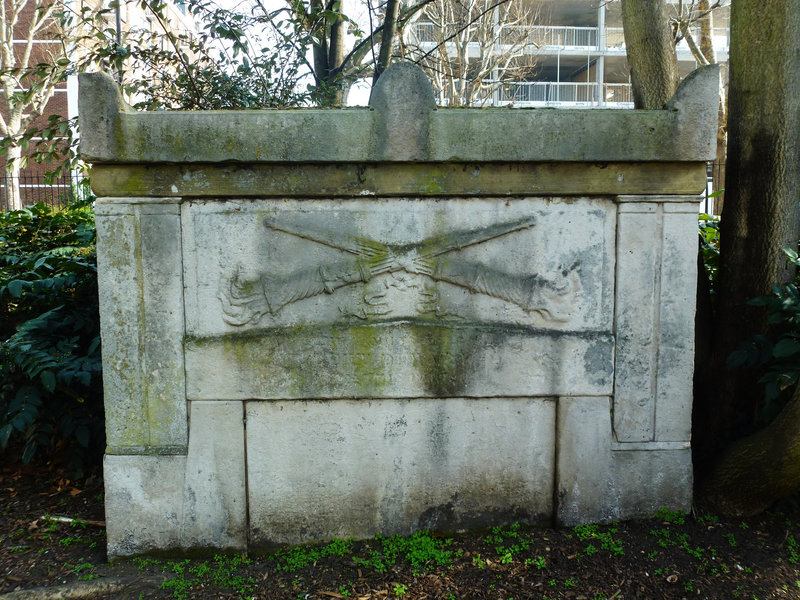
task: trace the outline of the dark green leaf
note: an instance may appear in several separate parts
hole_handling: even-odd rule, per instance
[[[15,298],[20,298],[22,294],[22,290],[27,282],[20,280],[11,280],[7,285],[7,289],[10,295]]]
[[[34,438],[30,438],[25,445],[22,456],[22,460],[25,464],[29,463],[35,454],[37,448],[37,444]]]
[[[6,423],[0,430],[0,449],[5,449],[8,443],[10,436],[13,431],[13,427],[10,423]]]
[[[748,351],[740,348],[733,352],[728,358],[726,362],[726,368],[730,369],[739,367],[743,365],[747,362],[749,355]]]
[[[52,371],[46,370],[41,372],[40,377],[42,384],[46,390],[52,393],[55,389],[56,385],[56,380],[55,376]]]
[[[773,348],[772,354],[776,358],[785,358],[800,353],[800,341],[793,338],[783,338],[777,342]]]
[[[89,429],[85,425],[81,425],[76,428],[74,433],[75,437],[81,446],[88,449],[90,434]]]

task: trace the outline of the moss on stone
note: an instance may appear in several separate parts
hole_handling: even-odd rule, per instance
[[[386,385],[385,374],[385,366],[382,361],[378,361],[378,353],[374,351],[380,342],[380,333],[376,327],[368,325],[351,327],[346,331],[349,335],[348,345],[350,346],[350,354],[354,377],[360,396],[371,397],[379,395]]]
[[[471,358],[474,353],[477,334],[475,330],[437,325],[416,324],[411,325],[411,332],[417,348],[414,359],[414,365],[419,373],[426,392],[435,397],[451,397],[463,395],[469,382],[470,364]]]

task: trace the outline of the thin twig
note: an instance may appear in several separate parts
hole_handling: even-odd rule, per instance
[[[100,527],[106,527],[105,521],[89,520],[84,520],[82,519],[65,517],[61,516],[44,515],[33,522],[35,523],[41,520],[62,523],[79,526],[85,524]]]

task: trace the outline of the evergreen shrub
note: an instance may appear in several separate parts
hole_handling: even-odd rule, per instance
[[[0,454],[18,453],[23,462],[29,462],[39,449],[62,455],[72,469],[80,471],[98,459],[103,447],[103,415],[94,215],[90,197],[56,210],[41,204],[17,211],[0,213],[0,333]]]

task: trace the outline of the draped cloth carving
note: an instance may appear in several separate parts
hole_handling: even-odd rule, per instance
[[[225,282],[219,295],[225,320],[229,325],[240,326],[256,322],[266,315],[276,315],[289,304],[324,294],[333,294],[342,287],[368,283],[383,275],[394,275],[394,281],[405,281],[401,274],[421,276],[433,283],[444,282],[463,288],[472,293],[494,297],[516,305],[527,314],[536,312],[544,321],[563,322],[568,320],[581,285],[578,264],[563,268],[554,278],[535,274],[518,275],[457,255],[461,250],[533,227],[536,218],[528,217],[472,230],[460,230],[408,244],[392,244],[357,236],[347,236],[305,225],[301,227],[272,220],[265,221],[266,228],[336,249],[350,256],[345,260],[317,265],[297,270],[287,276],[279,276],[265,271],[255,278],[243,278],[238,270]],[[380,311],[347,311],[349,315],[367,318],[370,314],[381,315]],[[363,297],[364,304],[371,304],[375,297],[368,294]],[[427,290],[422,292],[428,301],[436,293]],[[419,309],[419,313],[435,311]]]

